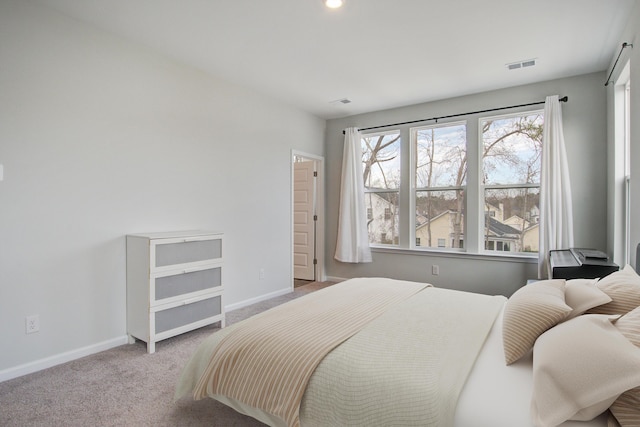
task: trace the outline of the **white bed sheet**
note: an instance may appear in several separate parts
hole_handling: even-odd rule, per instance
[[[473,427],[480,426],[503,427],[534,427],[530,415],[530,406],[533,378],[531,354],[509,366],[505,365],[502,341],[502,312],[497,318],[468,378],[459,398],[455,416],[454,427]],[[564,427],[607,427],[607,415],[604,414],[588,422],[568,421],[560,425]]]

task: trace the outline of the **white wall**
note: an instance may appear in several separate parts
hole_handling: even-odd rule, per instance
[[[373,255],[374,263],[356,265],[337,262],[334,258],[337,230],[337,214],[339,202],[339,187],[344,135],[341,130],[353,126],[361,128],[385,124],[541,101],[548,95],[569,96],[569,103],[562,103],[565,138],[572,185],[575,243],[577,247],[606,248],[606,92],[604,86],[604,72],[585,75],[494,91],[328,121],[326,154],[327,164],[327,274],[331,277],[386,276],[432,283],[438,286],[482,293],[510,295],[528,280],[537,277],[536,260],[475,256],[464,257],[430,253],[407,253],[375,251]],[[468,120],[469,126],[477,126],[478,114],[459,118]],[[440,276],[433,276],[430,269],[433,264],[439,265]],[[407,136],[408,125],[400,128]],[[401,200],[408,200],[408,195],[401,195]],[[402,179],[410,179],[407,173]]]
[[[4,164],[4,180],[0,182],[0,341],[0,380],[21,367],[63,354],[122,342],[126,333],[125,296],[125,234],[136,232],[202,228],[226,232],[225,273],[227,306],[287,290],[291,286],[290,163],[292,149],[323,156],[325,121],[245,89],[210,76],[40,6],[17,0],[0,1],[0,164]],[[25,335],[25,315],[40,314],[40,333]],[[265,280],[259,280],[258,269],[265,269]]]

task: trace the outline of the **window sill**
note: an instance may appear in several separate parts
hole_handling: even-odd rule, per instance
[[[387,246],[371,246],[372,252],[379,253],[408,254],[407,255],[425,256],[445,258],[470,259],[489,261],[508,262],[515,262],[531,264],[538,264],[538,254],[517,254],[507,253],[503,254],[485,253],[473,253],[453,251],[442,251],[431,249],[413,249]]]

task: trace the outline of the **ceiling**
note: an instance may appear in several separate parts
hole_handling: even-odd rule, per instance
[[[66,14],[147,46],[177,60],[327,119],[334,118],[586,73],[607,70],[617,54],[619,39],[636,0],[346,0],[345,6],[336,10],[327,9],[317,0],[34,0]],[[506,64],[535,58],[536,66],[509,71]],[[351,103],[334,102],[348,98]]]

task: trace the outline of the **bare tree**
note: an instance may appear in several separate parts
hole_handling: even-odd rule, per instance
[[[392,161],[398,158],[399,154],[399,150],[395,149],[395,144],[400,138],[400,133],[396,134],[384,134],[366,137],[362,138],[364,146],[363,155],[363,179],[365,187],[371,188],[375,187],[384,189],[395,188],[399,187],[399,182],[394,183],[394,179],[399,179],[399,177],[389,176],[385,169],[384,164]],[[396,226],[396,213],[394,208],[388,219],[389,223],[383,222],[380,223],[380,234],[386,233],[385,225],[389,225],[391,231],[395,230]],[[392,206],[397,206],[398,202],[395,192],[383,198]],[[374,222],[375,215],[368,219],[368,227]],[[374,175],[382,182],[372,182]],[[373,203],[370,196],[370,204],[373,210]],[[395,232],[394,237],[386,240],[395,241]]]
[[[542,150],[542,117],[537,114],[520,116],[509,122],[507,126],[501,124],[493,128],[495,121],[490,120],[483,122],[483,173],[483,184],[531,184],[539,182]],[[523,188],[522,197],[516,197],[513,191],[506,191],[503,198],[511,198],[514,202],[521,200],[518,209],[513,203],[509,204],[509,216],[513,216],[514,212],[522,219],[519,225],[519,250],[524,250],[524,232],[527,227],[527,214],[530,210],[530,192],[529,188]],[[490,182],[488,175],[501,166],[506,166],[513,172],[511,177],[514,182]],[[512,138],[519,136],[516,143],[527,146],[527,156],[521,156],[518,151],[512,145],[507,143]],[[487,241],[490,230],[486,230]]]

